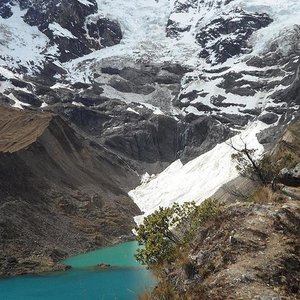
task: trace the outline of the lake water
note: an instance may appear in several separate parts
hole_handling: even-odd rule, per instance
[[[139,264],[134,258],[134,254],[137,248],[137,242],[128,242],[112,247],[106,248],[85,254],[69,258],[64,263],[73,267],[70,271],[55,273],[44,275],[26,276],[22,276],[9,279],[0,280],[0,299],[3,300],[97,300],[111,300],[115,299],[122,300],[137,300],[139,294],[147,289],[151,289],[155,285],[155,280],[149,271]],[[116,268],[106,270],[96,270],[93,266],[102,263],[110,264]]]

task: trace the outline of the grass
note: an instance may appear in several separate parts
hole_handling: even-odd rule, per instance
[[[260,204],[281,203],[288,201],[288,197],[285,195],[279,190],[274,192],[271,187],[267,186],[268,187],[260,187],[255,190],[246,200],[248,202]]]
[[[182,299],[174,289],[174,288],[168,281],[164,280],[160,282],[160,284],[151,292],[146,292],[139,296],[139,300],[182,300]]]

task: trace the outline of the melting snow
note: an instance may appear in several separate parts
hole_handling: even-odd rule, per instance
[[[92,4],[92,2],[91,4],[89,0],[79,0],[77,1],[87,6],[91,6]]]
[[[12,93],[7,96],[12,99],[15,103],[11,106],[17,108],[24,109],[23,106],[30,106],[29,104],[19,101]]]
[[[134,113],[139,115],[139,113],[133,109],[129,107],[128,109],[127,107],[127,111]]]

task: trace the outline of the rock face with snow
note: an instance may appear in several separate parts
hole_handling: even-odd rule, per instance
[[[44,54],[44,63],[51,62],[55,58],[63,62],[85,55],[108,46],[118,44],[122,38],[122,32],[118,23],[103,17],[97,14],[98,10],[97,2],[94,0],[69,0],[71,1],[59,0],[48,1],[32,0],[26,1],[18,0],[10,1],[8,0],[0,3],[0,9],[1,17],[7,20],[16,17],[15,22],[24,23],[39,30],[39,34],[45,41],[41,48],[36,50],[40,52],[39,54]],[[6,24],[3,21],[4,29]],[[8,32],[11,29],[7,27]],[[32,60],[32,64],[36,63]]]
[[[45,1],[39,0],[17,1],[7,0],[0,3],[0,25],[2,29],[0,49],[1,96],[0,101],[3,105],[50,111],[61,115],[85,133],[89,138],[115,152],[140,173],[161,171],[165,166],[178,159],[188,161],[206,152],[244,128],[250,122],[257,119],[268,125],[286,123],[298,112],[299,95],[299,33],[297,22],[300,11],[299,4],[294,0],[276,2],[268,1],[268,7],[253,0],[216,1],[212,0],[150,1],[57,0]]]
[[[299,5],[292,0],[285,3],[270,3],[268,8],[253,1],[177,1],[169,18],[168,33],[171,38],[180,41],[191,37],[197,40],[200,49],[196,53],[200,58],[198,62],[198,68],[193,72],[187,74],[176,104],[187,112],[192,112],[198,115],[205,114],[212,114],[224,123],[240,126],[247,121],[267,112],[271,112],[277,115],[261,117],[265,122],[274,124],[281,116],[281,121],[285,116],[286,108],[297,110],[298,100],[297,101],[298,71],[299,62],[298,55],[298,50],[299,37],[297,33],[297,23],[296,18],[299,14]],[[290,13],[292,17],[288,20],[283,16]],[[287,10],[283,14],[281,10],[283,4]]]
[[[249,13],[237,6],[232,6],[230,1],[177,1],[167,25],[167,35],[174,38],[180,38],[185,34],[194,31],[196,40],[202,49],[199,54],[200,57],[205,59],[209,63],[216,64],[223,63],[230,58],[245,53],[251,52],[251,47],[248,42],[254,32],[269,25],[273,20],[265,13]],[[192,21],[195,22],[194,28],[191,24],[183,24],[196,17],[189,12],[194,9],[198,19]],[[205,14],[215,10],[217,13],[206,18]],[[231,9],[226,9],[228,5]]]
[[[299,8],[295,0],[290,0],[285,4],[287,12],[281,14],[281,3],[270,3],[269,7],[258,4],[254,0],[246,2],[241,0],[225,1],[172,1],[162,0],[117,2],[96,0],[73,1],[54,0],[49,2],[39,1],[6,1],[1,4],[2,18],[2,26],[8,32],[3,39],[10,36],[22,46],[26,37],[11,34],[18,24],[23,22],[27,33],[37,51],[28,57],[9,51],[9,41],[3,44],[2,54],[3,66],[11,70],[19,69],[20,73],[30,73],[39,71],[44,80],[43,85],[52,86],[56,83],[62,83],[74,91],[73,83],[82,82],[100,86],[89,94],[93,100],[86,100],[83,105],[97,105],[110,99],[150,104],[169,115],[193,114],[197,116],[209,115],[226,126],[235,127],[242,127],[250,120],[267,111],[274,113],[279,117],[265,118],[268,122],[275,122],[285,114],[287,107],[289,111],[297,109],[298,71],[297,47],[299,39],[296,23]],[[61,96],[49,90],[36,87],[31,93],[37,91],[46,94],[46,99],[42,99],[45,105],[60,102]],[[289,12],[293,16],[288,21],[285,17]],[[27,45],[22,52],[31,52]],[[75,97],[71,95],[67,100],[71,101]]]

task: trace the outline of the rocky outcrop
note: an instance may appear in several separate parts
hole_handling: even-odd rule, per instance
[[[174,286],[179,299],[288,299],[298,299],[300,290],[299,276],[300,272],[299,247],[300,239],[299,233],[300,223],[300,207],[298,201],[290,201],[284,204],[265,205],[255,204],[234,204],[228,207],[222,212],[222,216],[213,222],[209,222],[197,230],[196,238],[192,242],[188,258],[175,270],[173,266],[165,270],[168,281]]]
[[[300,187],[300,163],[293,167],[295,168],[289,169],[286,168],[281,171],[280,177],[279,181],[288,186],[293,186]]]
[[[268,26],[273,20],[266,14],[250,14],[237,9],[233,12],[229,12],[229,14],[215,19],[205,26],[200,28],[196,36],[196,39],[203,49],[200,53],[200,57],[204,58],[209,62],[215,64],[222,63],[232,57],[249,52],[250,48],[248,41],[252,34],[259,29]]]
[[[12,79],[13,87],[9,86],[6,93],[14,96],[6,101],[13,101],[21,107],[52,112],[69,120],[76,130],[82,130],[85,136],[90,138],[101,146],[105,147],[124,159],[136,170],[141,174],[146,173],[156,173],[161,171],[176,159],[181,159],[185,162],[213,148],[215,144],[223,141],[232,135],[231,125],[238,124],[242,126],[248,122],[248,118],[241,118],[227,115],[197,116],[192,113],[184,115],[171,115],[170,111],[175,111],[174,106],[180,106],[179,100],[172,102],[173,97],[178,97],[182,76],[190,70],[175,64],[138,64],[133,67],[126,66],[125,62],[112,62],[113,67],[108,67],[106,61],[101,67],[101,72],[94,75],[95,79],[90,83],[77,82],[63,85],[54,83],[46,77],[36,76],[25,76],[22,80]],[[221,101],[223,97],[218,97],[215,101]]]
[[[138,177],[122,160],[112,153],[76,133],[62,118],[49,113],[24,112],[0,107],[0,134],[1,138],[0,151],[0,242],[1,249],[0,260],[0,276],[9,276],[19,274],[53,270],[61,267],[57,263],[65,256],[86,251],[118,241],[119,237],[131,236],[131,230],[134,225],[133,217],[140,211],[128,196],[127,191],[138,183]]]
[[[213,148],[216,143],[221,142],[228,138],[232,135],[232,131],[227,127],[221,125],[219,121],[211,117],[197,117],[191,114],[176,121],[173,117],[160,114],[156,115],[149,109],[140,105],[134,104],[126,105],[124,102],[116,101],[107,101],[97,107],[90,108],[74,106],[60,106],[58,105],[46,108],[62,115],[83,131],[97,143],[107,148],[125,160],[136,170],[141,174],[147,173],[156,173],[161,171],[168,165],[179,158],[186,162]]]

